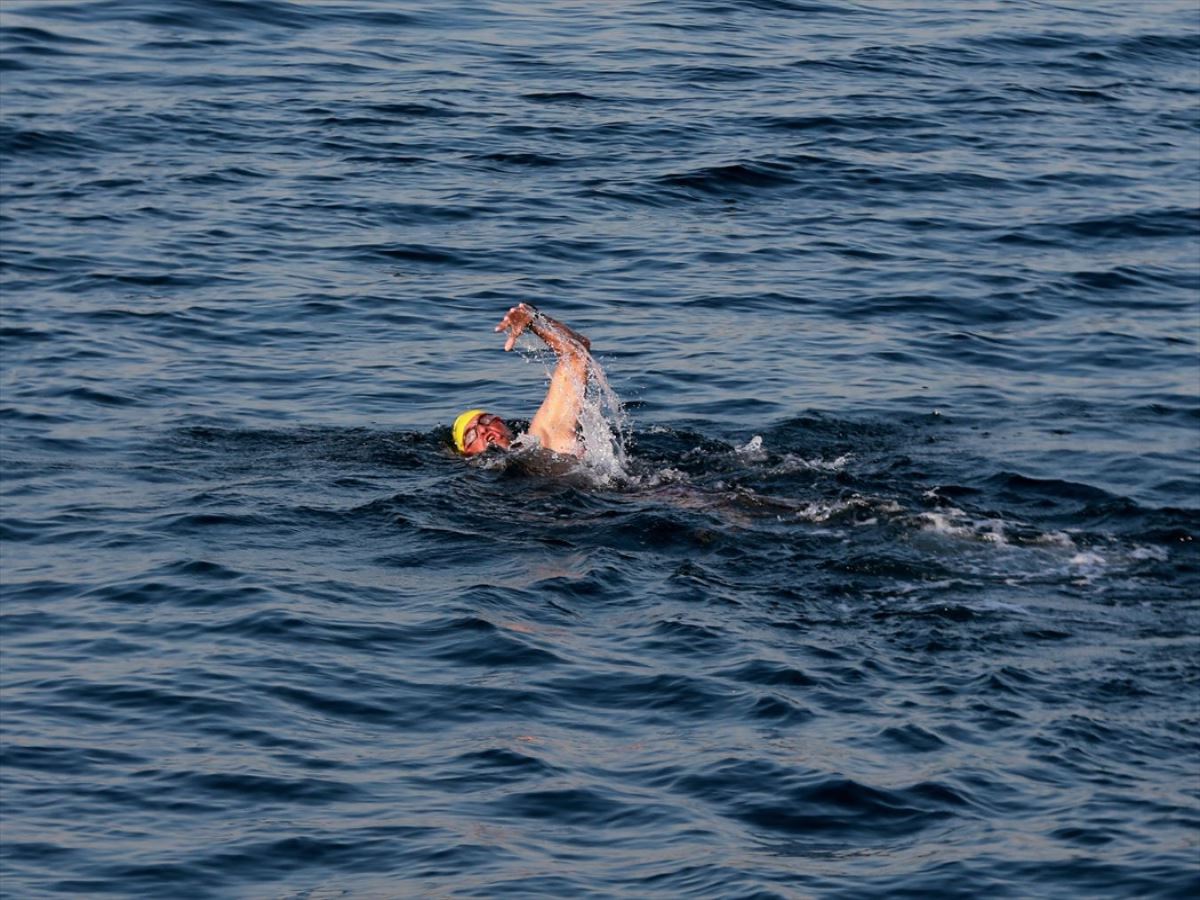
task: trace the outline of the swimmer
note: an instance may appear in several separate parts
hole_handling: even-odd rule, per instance
[[[508,332],[504,350],[511,352],[519,336],[528,329],[556,353],[557,361],[545,399],[531,421],[527,432],[541,447],[561,455],[582,456],[584,448],[576,435],[587,382],[590,341],[567,326],[542,313],[530,304],[521,303],[510,309],[495,328],[496,332]],[[475,456],[493,448],[507,450],[521,446],[526,435],[515,437],[503,419],[482,409],[472,409],[458,415],[451,429],[456,450],[467,456]]]

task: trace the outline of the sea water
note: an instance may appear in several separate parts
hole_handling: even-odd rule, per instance
[[[1188,2],[966,3],[722,0],[446,4],[384,0],[4,0],[0,5],[0,739],[0,891],[11,897],[1192,897],[1197,890],[1200,562],[1197,551],[1200,12]],[[547,362],[504,353],[492,324],[521,299],[589,336],[594,360],[584,471],[472,465],[451,450],[448,427],[460,410],[480,406],[521,422],[542,402]]]

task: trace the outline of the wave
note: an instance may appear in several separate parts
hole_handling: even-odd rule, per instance
[[[368,6],[363,9],[330,5],[298,6],[278,0],[183,0],[165,5],[155,0],[97,0],[84,7],[75,7],[69,4],[38,4],[37,14],[46,19],[92,23],[101,22],[113,23],[128,22],[192,32],[210,33],[231,30],[270,28],[295,31],[348,21],[379,28],[408,27],[419,21],[419,17],[404,11]],[[56,40],[64,40],[56,34]]]

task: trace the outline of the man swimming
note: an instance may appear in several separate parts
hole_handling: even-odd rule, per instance
[[[556,353],[557,363],[545,398],[530,424],[527,433],[543,448],[562,455],[581,456],[584,448],[576,435],[587,382],[590,341],[567,326],[542,313],[530,304],[521,303],[511,308],[496,327],[495,332],[508,332],[504,350],[511,351],[520,335],[527,329],[544,341]],[[506,451],[526,437],[515,438],[508,426],[501,418],[482,409],[472,409],[458,415],[451,429],[455,446],[463,455],[474,456],[495,447]]]

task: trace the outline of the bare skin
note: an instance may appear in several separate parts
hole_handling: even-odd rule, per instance
[[[481,453],[493,446],[507,450],[513,439],[511,431],[499,416],[484,414],[478,414],[471,422],[464,434],[464,454],[469,456]]]
[[[581,455],[583,449],[576,437],[576,430],[583,401],[583,391],[587,381],[587,364],[590,341],[567,326],[539,312],[529,305],[522,303],[511,308],[496,327],[495,332],[507,332],[504,351],[511,351],[520,335],[528,330],[543,340],[557,355],[557,363],[545,398],[530,424],[529,433],[537,438],[541,446],[556,453],[567,455]],[[493,446],[506,450],[513,440],[511,431],[500,418],[483,412],[473,419],[464,433],[464,453],[469,456],[481,453]]]

